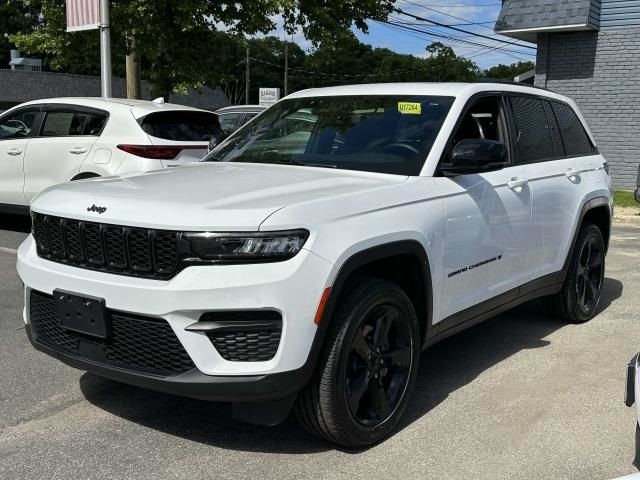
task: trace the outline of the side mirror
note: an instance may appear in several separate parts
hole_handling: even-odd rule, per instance
[[[451,164],[440,165],[440,170],[447,176],[452,176],[466,174],[481,173],[503,169],[507,164],[507,149],[505,145],[497,141],[478,139],[466,139],[461,141],[454,147],[451,158]]]

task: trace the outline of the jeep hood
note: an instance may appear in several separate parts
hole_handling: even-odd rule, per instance
[[[47,214],[89,221],[176,230],[256,231],[263,221],[275,212],[290,205],[331,197],[357,194],[403,183],[408,177],[373,173],[299,166],[233,163],[196,163],[177,168],[144,173],[72,182],[49,188],[36,197],[31,205],[32,210]]]

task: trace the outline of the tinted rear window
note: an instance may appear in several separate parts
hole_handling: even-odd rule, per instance
[[[564,142],[567,156],[588,155],[594,153],[594,148],[579,118],[570,106],[557,102],[552,102],[553,107],[560,129]]]
[[[522,96],[513,96],[511,99],[513,114],[516,126],[516,147],[518,154],[518,163],[530,163],[554,158],[554,154],[552,140],[549,126],[547,120],[542,101],[537,98]]]
[[[163,112],[152,113],[144,117],[139,121],[143,130],[149,135],[166,140],[179,141],[198,141],[207,142],[214,136],[222,134],[216,114],[205,112],[179,111],[167,111]]]

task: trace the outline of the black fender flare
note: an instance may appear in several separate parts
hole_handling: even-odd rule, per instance
[[[423,275],[426,290],[425,295],[424,330],[423,341],[430,336],[433,319],[433,287],[429,259],[424,247],[416,240],[403,240],[378,245],[355,253],[342,264],[334,281],[328,298],[306,362],[300,371],[304,376],[304,386],[308,383],[312,376],[324,344],[324,340],[340,296],[348,279],[356,270],[369,263],[398,255],[407,254],[415,256],[420,261],[420,268]]]

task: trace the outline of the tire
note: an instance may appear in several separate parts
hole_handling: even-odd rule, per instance
[[[605,265],[605,246],[602,234],[598,227],[587,222],[581,228],[570,260],[569,267],[562,289],[558,294],[544,298],[544,302],[552,315],[571,323],[583,323],[593,318],[597,311],[604,279]]]
[[[418,321],[412,303],[403,290],[393,283],[367,277],[358,277],[357,281],[346,288],[344,295],[337,304],[313,378],[297,400],[295,410],[298,420],[307,431],[316,436],[347,447],[361,447],[374,444],[388,436],[395,428],[405,409],[416,380],[421,345]]]

